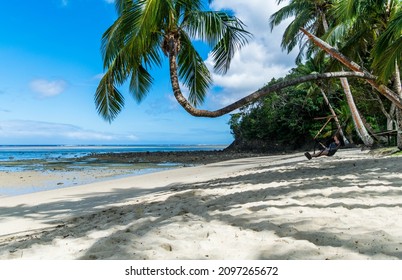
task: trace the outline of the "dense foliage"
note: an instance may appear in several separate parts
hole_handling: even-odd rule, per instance
[[[283,35],[282,47],[289,52],[298,45],[300,51],[296,60],[299,64],[285,79],[292,77],[344,69],[344,66],[351,67],[336,55],[336,49],[363,67],[367,73],[375,73],[383,85],[396,90],[391,95],[385,94],[375,82],[367,83],[353,79],[342,79],[338,81],[306,83],[275,93],[256,103],[241,109],[239,113],[233,114],[229,123],[236,143],[247,143],[258,141],[257,146],[272,142],[276,145],[299,147],[308,139],[313,139],[321,129],[315,116],[336,115],[339,120],[338,127],[350,143],[362,143],[370,148],[374,143],[384,143],[384,137],[379,136],[378,132],[388,130],[398,133],[397,146],[402,150],[402,111],[394,101],[402,97],[400,70],[401,61],[402,19],[401,1],[389,0],[376,1],[356,0],[289,0],[285,6],[281,8],[270,17],[271,29],[287,20],[291,20]],[[323,136],[330,136],[334,129],[324,127]],[[330,104],[322,104],[327,97]],[[284,0],[276,0],[279,5]],[[329,111],[331,105],[334,110]],[[326,46],[320,42],[325,42]]]
[[[322,114],[322,98],[318,97],[314,98],[306,96],[306,92],[295,87],[289,87],[289,88],[270,95],[262,100],[241,109],[239,113],[231,114],[230,125],[233,134],[236,140],[246,141],[259,140],[270,142],[283,146],[292,146],[296,147],[303,144],[310,138],[311,132],[314,128],[314,123],[310,121],[316,116]],[[271,83],[276,83],[274,79]]]
[[[333,107],[349,142],[355,144],[361,143],[355,132],[349,109],[338,81],[332,81],[323,83],[311,83],[293,86],[271,94],[264,98],[250,105],[243,107],[236,113],[232,114],[229,122],[230,128],[238,148],[266,151],[278,151],[312,147],[314,143],[314,137],[321,138],[328,138],[338,130],[333,120],[324,126],[331,113],[320,92],[319,87],[326,93],[330,103]],[[351,80],[351,86],[356,98],[359,110],[373,133],[386,129],[386,118],[382,109],[388,111],[391,103],[381,97],[361,80]],[[306,64],[299,64],[298,68],[293,69],[285,79],[296,76]],[[276,83],[283,79],[273,80],[269,84]],[[323,129],[318,135],[322,127]]]

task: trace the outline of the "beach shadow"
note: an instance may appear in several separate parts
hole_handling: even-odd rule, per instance
[[[56,239],[77,239],[89,236],[98,230],[106,231],[115,228],[113,232],[102,237],[77,258],[82,259],[152,259],[151,251],[159,250],[163,251],[162,256],[170,256],[174,258],[174,241],[176,237],[163,232],[166,228],[175,224],[193,226],[195,221],[211,223],[218,222],[223,225],[243,231],[251,231],[276,235],[279,244],[262,244],[254,259],[325,259],[342,258],[342,255],[320,254],[319,248],[338,248],[339,250],[352,252],[354,256],[373,258],[377,257],[402,259],[402,240],[397,241],[385,231],[357,233],[349,230],[350,226],[342,221],[343,217],[329,218],[328,225],[317,227],[314,216],[309,214],[317,211],[340,211],[353,214],[385,208],[391,212],[402,207],[402,193],[400,177],[392,175],[399,172],[401,158],[387,159],[387,165],[383,164],[383,159],[369,159],[345,161],[332,161],[326,160],[306,163],[298,158],[289,158],[289,163],[262,165],[245,174],[236,173],[232,176],[190,184],[179,182],[152,190],[146,189],[126,190],[120,189],[107,193],[96,193],[82,199],[79,204],[73,201],[64,201],[45,205],[47,212],[40,214],[50,218],[58,216],[62,213],[74,213],[76,218],[58,221],[47,229],[15,240],[8,239],[0,244],[0,255],[29,248],[37,244],[51,244]],[[1,216],[16,217],[33,215],[37,209],[22,205],[12,208],[0,207]],[[124,201],[131,200],[132,204],[96,210],[92,208]],[[282,243],[290,240],[294,242],[305,242],[309,246],[298,249]],[[213,252],[198,255],[194,251],[194,258],[207,259]],[[167,242],[151,245],[156,236]],[[380,179],[384,187],[378,188],[374,182]],[[357,224],[366,229],[367,220]],[[226,196],[219,193],[223,189],[227,190]],[[184,238],[191,240],[195,236],[189,235]]]

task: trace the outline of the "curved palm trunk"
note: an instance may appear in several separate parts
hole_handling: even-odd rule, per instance
[[[348,103],[355,128],[356,131],[360,139],[363,141],[364,145],[368,146],[372,146],[374,144],[374,140],[373,139],[369,134],[365,126],[364,125],[359,112],[354,101],[350,88],[348,80],[345,78],[341,78],[340,80]]]
[[[349,59],[342,54],[336,49],[327,43],[315,36],[310,33],[306,30],[302,28],[299,29],[310,38],[309,39],[313,41],[314,44],[326,52],[331,56],[343,64],[348,68],[353,71],[363,73],[372,78],[365,80],[384,96],[397,106],[398,108],[402,109],[402,96],[400,96],[384,85],[380,84],[376,82],[374,77],[366,70],[362,67]]]
[[[312,74],[280,82],[273,85],[266,86],[243,98],[229,105],[217,110],[213,111],[198,109],[191,105],[191,104],[183,95],[180,88],[177,69],[176,56],[174,53],[169,53],[169,62],[171,83],[174,95],[179,104],[190,114],[197,117],[208,117],[213,118],[222,116],[257,100],[271,93],[287,87],[311,81],[315,81],[325,79],[348,77],[354,77],[366,79],[375,79],[375,77],[364,73],[354,72],[334,72],[318,74]]]
[[[397,122],[397,136],[398,148],[402,150],[402,137],[401,133],[402,129],[402,94],[398,94],[394,92],[384,85],[379,84],[373,79],[367,79],[367,82],[371,85],[394,104],[397,108],[396,112]],[[333,47],[310,33],[306,29],[301,28],[300,30],[309,37],[309,39],[313,41],[314,44],[326,52],[332,57],[336,59],[347,67],[353,71],[364,73],[370,75],[365,69],[357,64],[346,57]],[[397,91],[401,91],[401,87],[397,85]]]
[[[352,118],[355,128],[355,130],[360,138],[366,146],[372,146],[374,142],[372,138],[369,134],[366,128],[363,123],[361,116],[358,110],[352,94],[348,80],[345,78],[340,78],[340,81],[347,100],[348,105],[351,113]],[[325,32],[328,32],[329,28],[326,18],[324,13],[322,13],[322,21]]]
[[[401,108],[397,108],[396,111],[396,118],[397,142],[397,146],[401,151],[402,149],[402,110]],[[396,66],[395,67],[395,88],[398,95],[402,98],[402,88],[400,74],[399,67],[397,62],[395,62]]]

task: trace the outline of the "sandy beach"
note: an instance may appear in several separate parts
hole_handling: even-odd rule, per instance
[[[269,259],[349,260],[354,259],[402,259],[402,156],[381,156],[357,149],[340,150],[334,157],[322,157],[308,161],[301,153],[246,158],[223,161],[194,167],[186,167],[154,173],[23,195],[0,198],[0,259],[118,259],[165,260],[188,259],[192,260]]]

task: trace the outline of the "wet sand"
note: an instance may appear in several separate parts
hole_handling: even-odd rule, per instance
[[[33,160],[1,162],[1,166],[6,170],[0,170],[0,196],[7,196],[18,195],[47,190],[57,189],[113,179],[156,172],[164,170],[200,165],[231,159],[251,157],[257,155],[250,153],[234,153],[219,151],[192,151],[190,152],[149,152],[127,153],[116,153],[94,154],[79,158],[64,159],[48,161],[44,160]]]

